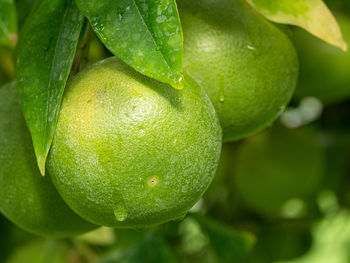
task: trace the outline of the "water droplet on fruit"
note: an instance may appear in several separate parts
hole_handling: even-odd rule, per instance
[[[253,45],[252,44],[248,44],[250,45],[247,45],[248,50],[255,56],[259,56],[261,52],[260,50]]]
[[[123,203],[119,203],[115,206],[114,210],[114,214],[117,220],[121,222],[125,221],[127,217],[127,212],[124,204]]]
[[[247,48],[252,51],[255,50],[257,49],[253,46],[251,45],[248,45]]]

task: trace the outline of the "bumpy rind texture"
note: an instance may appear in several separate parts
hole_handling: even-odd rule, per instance
[[[40,235],[55,238],[60,238],[73,236],[90,230],[96,227],[96,226],[84,220],[74,213],[65,203],[59,195],[52,183],[49,176],[42,177],[38,169],[30,135],[25,123],[20,106],[16,87],[14,82],[1,88],[0,89],[0,211],[10,220],[22,228],[30,232]]]
[[[254,133],[271,124],[278,116],[288,103],[295,89],[298,72],[298,64],[296,52],[289,39],[277,28],[254,11],[246,4],[238,0],[198,0],[194,1],[182,0],[177,0],[184,34],[184,68],[207,92],[218,114],[223,131],[223,141],[229,141],[236,140]]]
[[[56,132],[48,160],[48,170],[52,176],[54,184],[67,203],[82,217],[94,223],[121,228],[146,227],[182,217],[195,203],[209,186],[215,172],[220,154],[222,133],[216,113],[208,97],[189,76],[185,76],[185,87],[181,91],[141,75],[116,58],[110,58],[92,66],[85,71],[77,75],[65,93]]]

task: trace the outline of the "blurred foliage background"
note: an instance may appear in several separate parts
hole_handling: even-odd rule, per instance
[[[350,51],[345,53],[324,43],[299,28],[284,28],[295,44],[299,54],[301,71],[297,91],[289,107],[271,127],[260,133],[235,143],[224,144],[221,160],[215,179],[207,192],[183,220],[162,225],[152,229],[116,230],[104,227],[76,238],[63,240],[49,240],[23,232],[0,214],[0,262],[13,263],[64,263],[161,262],[199,262],[203,263],[228,262],[269,263],[273,262],[318,263],[350,263],[350,60]],[[326,3],[335,14],[346,39],[350,45],[350,1],[330,0]],[[0,85],[15,78],[16,49],[0,47]],[[85,64],[91,64],[111,55],[92,33],[89,46],[80,47],[87,57]],[[17,4],[18,12],[18,27],[22,28],[34,0],[18,0]]]

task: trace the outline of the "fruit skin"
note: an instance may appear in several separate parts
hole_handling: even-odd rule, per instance
[[[350,98],[350,76],[349,72],[350,64],[350,50],[344,52],[338,48],[332,46],[299,29],[295,29],[293,40],[298,51],[300,59],[300,76],[298,85],[295,94],[295,99],[300,99],[307,96],[311,96],[319,98],[326,106],[339,103]],[[337,20],[341,28],[344,38],[347,43],[350,43],[350,18],[340,14],[335,14]]]
[[[145,227],[154,225],[181,217],[191,208],[209,186],[215,172],[220,154],[222,133],[216,113],[204,91],[188,76],[184,76],[185,86],[181,91],[141,75],[116,58],[109,58],[90,67],[75,77],[65,94],[55,135],[48,159],[47,167],[56,187],[66,202],[80,215],[87,220],[102,225],[124,228]]]
[[[182,0],[177,0],[184,36],[184,68],[207,92],[218,114],[223,131],[223,141],[229,141],[236,140],[256,132],[264,128],[277,118],[288,103],[295,89],[298,72],[298,64],[296,52],[289,39],[276,27],[267,21],[254,11],[246,4],[238,0],[198,0],[194,1]]]
[[[0,212],[17,225],[29,232],[44,236],[55,238],[60,238],[72,236],[88,231],[96,227],[82,219],[77,215],[66,205],[53,186],[49,176],[42,177],[37,167],[34,151],[30,135],[25,123],[21,110],[15,82],[13,82],[1,88],[0,89]]]
[[[280,213],[282,205],[291,198],[302,198],[310,196],[315,193],[322,180],[325,170],[325,152],[323,148],[316,139],[313,132],[306,130],[289,129],[278,126],[250,138],[243,144],[239,150],[235,172],[235,189],[245,205],[253,211],[265,216],[274,217]]]

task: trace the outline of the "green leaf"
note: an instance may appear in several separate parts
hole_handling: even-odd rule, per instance
[[[210,245],[214,250],[220,262],[231,262],[244,259],[248,256],[252,248],[255,243],[255,238],[252,234],[236,230],[220,222],[199,214],[191,214],[197,221],[201,226],[204,232],[206,232],[210,240]]]
[[[102,41],[110,51],[136,70],[148,76],[169,84],[177,88],[182,88],[182,63],[183,39],[181,26],[175,0],[107,0],[103,1],[97,0],[76,0],[77,5],[89,20],[94,30]]]
[[[147,233],[142,241],[126,248],[122,247],[118,248],[107,255],[101,259],[98,263],[137,263],[141,262],[146,263],[173,263],[177,262],[175,257],[172,252],[171,249],[162,235],[161,231],[154,231],[152,230],[148,233]]]
[[[8,47],[13,48],[17,43],[17,21],[15,4],[14,0],[0,0],[0,44]]]
[[[65,86],[72,64],[83,21],[83,16],[75,5],[74,1],[66,0],[44,0],[35,12],[31,16],[24,29],[22,38],[20,43],[17,64],[17,81],[22,107],[27,124],[31,133],[40,171],[44,176],[45,172],[45,164],[47,156],[53,137],[63,93]]]
[[[33,6],[35,0],[17,0],[16,3],[17,14],[18,24],[19,32],[23,25]]]
[[[254,8],[267,18],[274,22],[279,23],[295,25],[305,29],[306,30],[317,37],[325,41],[346,51],[347,49],[347,45],[343,38],[338,24],[331,12],[322,0],[247,0]]]

